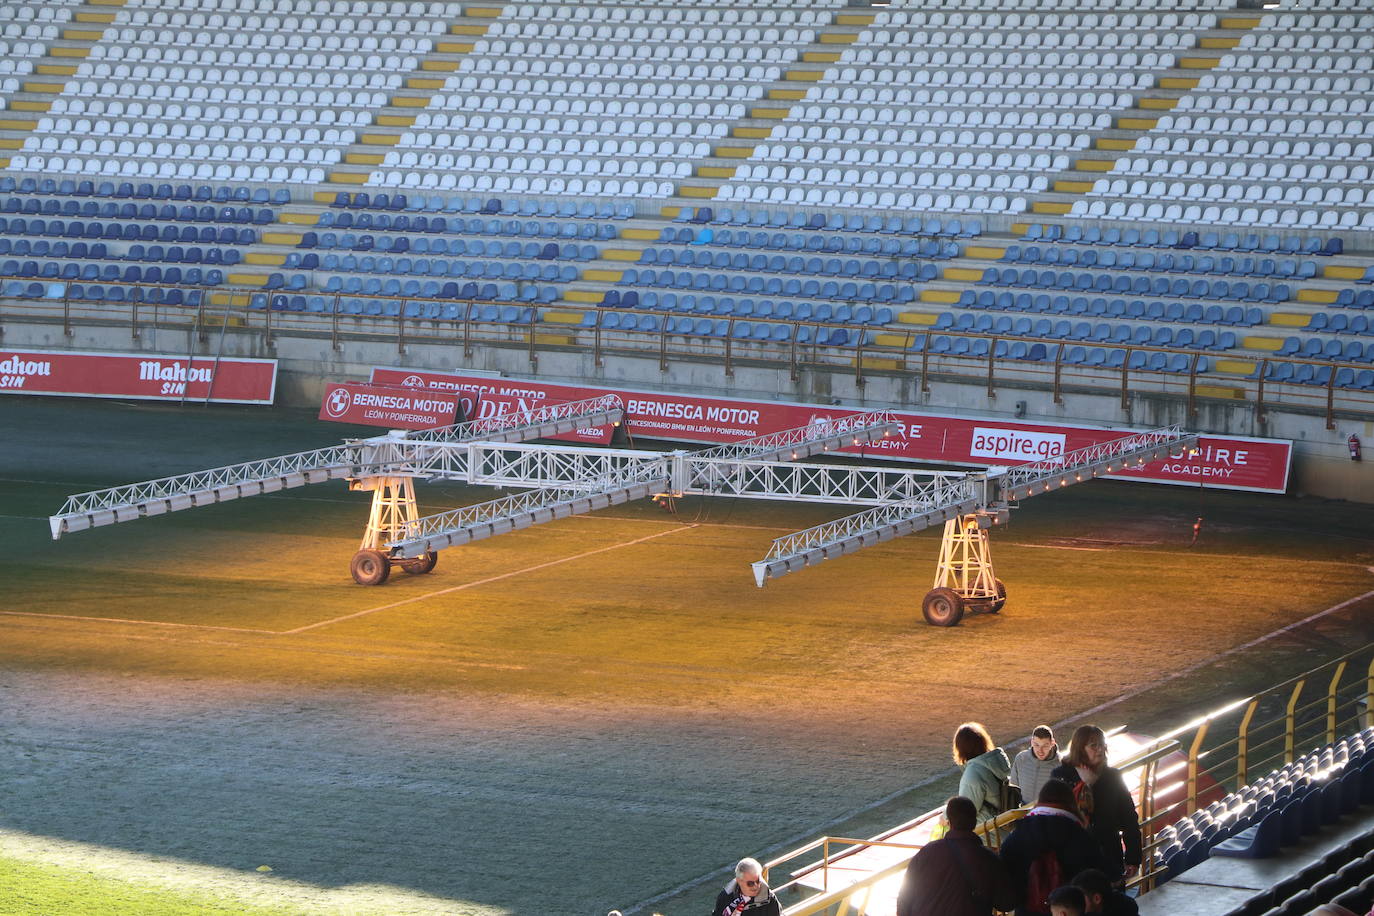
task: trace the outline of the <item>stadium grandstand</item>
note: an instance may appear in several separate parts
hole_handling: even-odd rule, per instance
[[[388,365],[877,409],[951,410],[978,417],[1292,441],[1294,476],[1271,488],[1374,503],[1361,447],[1374,436],[1374,12],[1370,0],[1083,0],[1056,6],[1017,0],[674,0],[531,2],[428,0],[0,0],[0,323],[5,347],[279,359],[284,375],[278,403],[318,407],[326,381]],[[1307,726],[1280,711],[1269,739],[1287,747],[1200,790],[1197,761],[1219,752],[1199,722],[1150,743],[1114,745],[1151,793],[1162,762],[1184,760],[1186,786],[1151,810],[1151,862],[1139,881],[1142,912],[1295,915],[1335,898],[1374,906],[1374,751],[1366,654],[1319,670],[1332,688]],[[790,914],[890,913],[900,866],[929,834],[929,815],[834,854],[804,847],[805,866],[772,858]],[[1180,890],[1221,844],[1242,860],[1295,846],[1326,824],[1350,832],[1277,882],[1227,870]]]
[[[618,352],[622,375],[656,379],[669,354],[735,365],[778,365],[855,378],[834,385],[836,395],[900,400],[903,378],[965,380],[937,397],[986,410],[966,389],[1002,383],[1042,391],[1030,413],[1063,416],[1063,388],[1155,393],[1196,426],[1201,403],[1213,425],[1302,439],[1298,478],[1313,492],[1370,495],[1337,466],[1306,475],[1366,425],[1374,379],[1373,201],[1366,201],[1374,126],[1368,107],[1374,42],[1364,10],[1331,4],[1199,9],[1168,2],[1128,7],[1091,3],[1053,12],[1006,0],[945,4],[777,3],[762,9],[722,3],[109,3],[4,5],[5,72],[0,78],[0,289],[11,313],[103,325],[142,305],[175,323],[177,307],[196,311],[200,325],[240,312],[226,346],[244,350],[283,336],[394,337],[407,322],[407,343],[463,335],[465,355],[497,350]],[[1326,419],[1285,430],[1273,412]],[[1066,410],[1117,417],[1108,399]]]

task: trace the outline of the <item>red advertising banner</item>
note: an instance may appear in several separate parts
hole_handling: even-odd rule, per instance
[[[32,350],[0,347],[0,393],[37,395],[203,402],[271,405],[274,401],[277,361],[269,359],[224,358],[90,352]]]
[[[425,429],[452,425],[463,419],[457,396],[419,391],[414,388],[401,388],[349,383],[330,383],[325,390],[318,419],[399,429]]]
[[[378,368],[372,371],[373,382],[457,393],[469,410],[498,412],[617,393],[625,401],[627,426],[632,435],[680,441],[718,444],[803,426],[818,418],[828,418],[856,412],[851,408],[570,385],[419,370]],[[1051,460],[1070,451],[1128,435],[1139,430],[1018,421],[893,410],[901,429],[896,436],[843,451],[897,460],[982,467]],[[1287,490],[1292,447],[1289,441],[1232,436],[1204,436],[1198,455],[1179,454],[1136,470],[1116,472],[1113,476],[1151,482],[1280,493]],[[586,441],[603,441],[575,434],[564,438]]]
[[[560,403],[594,397],[610,390],[543,383],[534,383],[490,377],[461,376],[449,373],[376,367],[372,370],[371,381],[375,384],[423,389],[430,393],[448,393],[458,398],[464,419],[485,419],[552,403]],[[614,430],[612,424],[584,428],[550,438],[578,443],[609,444]]]

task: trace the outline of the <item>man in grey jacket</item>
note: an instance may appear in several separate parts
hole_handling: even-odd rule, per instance
[[[1012,762],[1008,781],[1020,789],[1022,798],[1028,802],[1038,797],[1039,791],[1050,778],[1053,771],[1061,762],[1061,755],[1049,726],[1040,725],[1033,730],[1029,748],[1018,753]]]

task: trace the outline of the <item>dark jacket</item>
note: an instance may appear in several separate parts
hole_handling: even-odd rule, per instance
[[[989,916],[994,906],[999,910],[1011,908],[1015,901],[1004,865],[972,831],[952,831],[943,838],[933,841],[920,850],[909,863],[897,902],[896,916]]]
[[[722,891],[718,894],[712,916],[735,916],[740,913],[744,916],[780,916],[781,911],[777,898],[773,895],[765,882],[751,898],[745,897],[740,891],[736,879],[732,878]]]
[[[1084,814],[1088,819],[1090,832],[1101,848],[1104,861],[1103,871],[1114,882],[1122,877],[1126,865],[1140,865],[1142,856],[1142,838],[1134,802],[1119,771],[1111,766],[1105,766],[1090,791],[1078,788],[1081,780],[1075,766],[1066,763],[1054,771],[1053,778],[1062,780],[1074,788]]]
[[[1001,845],[1000,856],[1007,869],[1017,900],[1016,916],[1048,916],[1047,911],[1037,909],[1034,903],[1025,898],[1032,864],[1046,851],[1052,851],[1058,860],[1065,885],[1082,870],[1102,867],[1102,856],[1092,836],[1074,819],[1056,814],[1030,814],[1016,822],[1011,833]]]
[[[1138,905],[1134,899],[1119,891],[1114,893],[1104,901],[1103,909],[1099,912],[1101,916],[1138,916],[1139,910]],[[1099,916],[1096,912],[1093,916]]]

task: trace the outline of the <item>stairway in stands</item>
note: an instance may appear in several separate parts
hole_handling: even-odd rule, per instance
[[[416,121],[418,111],[426,107],[444,86],[447,75],[456,71],[465,56],[473,50],[475,41],[486,33],[490,25],[503,12],[503,3],[466,7],[462,16],[448,27],[449,38],[436,41],[434,49],[420,60],[416,71],[406,79],[404,87],[391,96],[386,106],[377,113],[373,127],[362,132],[358,141],[345,151],[341,164],[331,170],[325,182],[310,194],[317,206],[289,206],[279,212],[276,226],[263,227],[262,245],[245,254],[245,263],[260,266],[280,266],[302,239],[303,227],[313,226],[319,221],[320,207],[330,205],[340,192],[351,192],[365,184],[384,160],[387,152]],[[239,271],[229,276],[231,284],[247,287],[262,287],[268,280],[268,274]],[[215,304],[243,305],[242,297],[232,297],[226,293],[211,297]]]
[[[734,176],[739,162],[751,158],[759,142],[770,137],[774,128],[791,114],[792,104],[805,100],[812,86],[823,78],[826,66],[839,62],[845,46],[853,43],[862,31],[875,21],[875,13],[842,9],[834,12],[831,24],[818,32],[815,42],[801,50],[798,62],[784,70],[783,77],[767,89],[763,98],[749,109],[748,116],[732,126],[727,140],[714,145],[710,156],[694,165],[692,177],[679,182],[676,195],[662,202],[658,219],[647,217],[622,226],[617,243],[602,250],[601,259],[582,270],[581,281],[565,288],[561,307],[546,314],[546,321],[578,324],[584,316],[580,308],[603,301],[604,293],[624,276],[623,264],[637,262],[645,248],[656,242],[664,225],[681,215],[684,207],[710,206],[722,186]]]
[[[43,61],[36,64],[33,73],[24,79],[19,90],[10,97],[7,108],[0,110],[0,169],[9,167],[11,153],[23,148],[25,140],[37,127],[38,118],[51,110],[53,99],[65,91],[68,78],[74,76],[81,60],[89,56],[92,47],[103,39],[105,31],[115,18],[117,9],[125,4],[125,0],[87,0],[86,4],[72,11],[71,21],[49,47]]]

